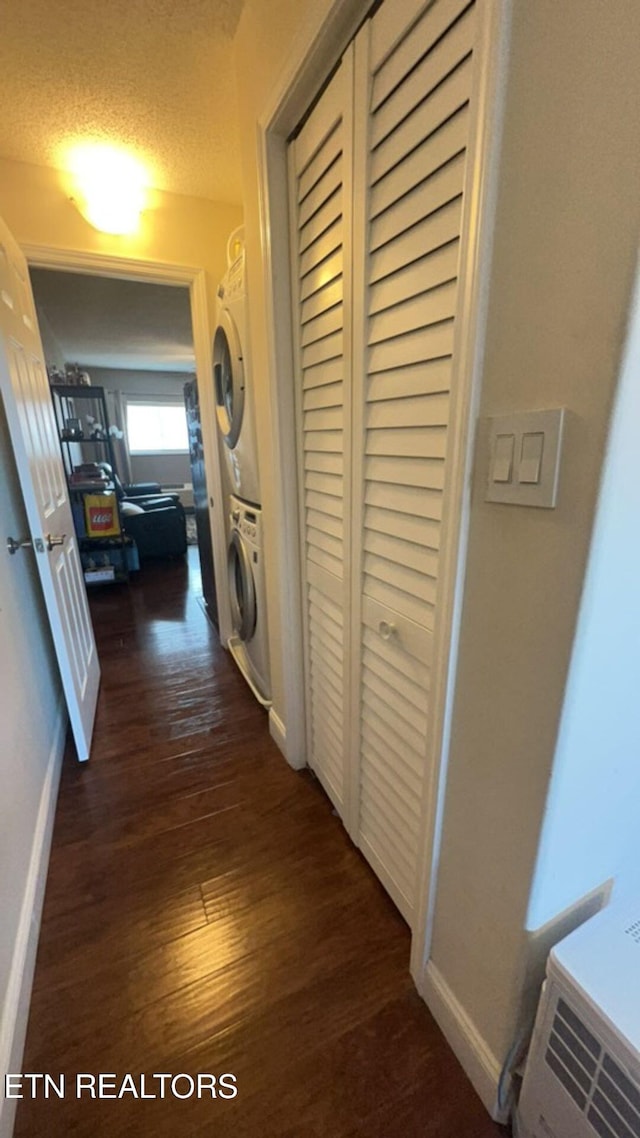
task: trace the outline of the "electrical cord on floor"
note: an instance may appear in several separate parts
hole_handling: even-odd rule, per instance
[[[500,1113],[512,1105],[513,1096],[513,1078],[522,1072],[527,1054],[531,1031],[527,1028],[520,1031],[509,1051],[501,1072],[498,1083],[497,1096],[497,1103]]]

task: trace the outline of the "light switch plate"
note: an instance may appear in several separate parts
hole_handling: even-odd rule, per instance
[[[528,411],[490,418],[490,448],[486,500],[492,502],[533,507],[554,508],[556,504],[561,448],[565,413],[564,408]],[[504,471],[504,464],[501,460],[505,437],[513,436],[513,458],[511,476],[507,482],[500,476]]]

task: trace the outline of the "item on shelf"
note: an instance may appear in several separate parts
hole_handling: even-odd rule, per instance
[[[97,463],[82,463],[76,465],[68,477],[69,485],[79,488],[87,484],[97,487],[107,487],[109,484],[109,479],[104,470]]]
[[[85,464],[78,464],[68,476],[68,483],[70,488],[74,488],[78,490],[87,489],[103,489],[110,488],[109,478],[101,468],[95,463],[87,463]]]
[[[72,477],[68,481],[69,489],[79,492],[95,492],[108,491],[112,489],[111,485],[96,479],[84,479]]]
[[[116,571],[114,565],[110,565],[99,568],[90,568],[84,570],[84,579],[87,584],[106,583],[114,581]]]
[[[84,509],[82,502],[71,500],[71,509],[77,537],[80,540],[86,536],[86,531]]]
[[[82,462],[74,465],[74,472],[89,476],[103,477],[104,473],[102,466],[96,462]]]
[[[81,440],[85,438],[80,419],[72,417],[69,418],[65,419],[63,428],[60,436],[67,441]]]
[[[66,382],[68,385],[87,386],[91,386],[91,379],[88,372],[80,369],[79,365],[76,363],[66,365]]]
[[[99,569],[110,566],[115,567],[116,575],[121,579],[131,572],[139,570],[140,566],[139,553],[135,542],[130,537],[124,537],[123,541],[114,538],[94,539],[89,538],[82,542],[80,555],[83,571]]]
[[[47,373],[50,385],[58,385],[67,383],[67,377],[65,371],[52,365],[47,367]]]
[[[104,426],[96,420],[94,416],[90,415],[85,416],[86,421],[89,426],[89,439],[96,441],[105,441],[107,437],[107,432]]]
[[[87,493],[84,497],[85,520],[87,536],[92,537],[102,537],[120,534],[121,530],[118,512],[117,500],[113,491],[101,494]]]

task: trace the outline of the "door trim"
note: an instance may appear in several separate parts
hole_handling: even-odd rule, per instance
[[[205,272],[201,267],[100,254],[91,254],[78,251],[25,243],[20,246],[29,266],[176,286],[185,286],[189,288],[196,371],[197,376],[208,376],[211,370],[211,345]],[[215,433],[216,407],[212,383],[201,383],[198,389],[202,415],[206,474],[211,476],[211,490],[214,502],[220,504],[210,512],[212,533],[216,594],[218,607],[220,640],[225,648],[231,633],[231,616],[227,588],[225,512],[219,456]]]

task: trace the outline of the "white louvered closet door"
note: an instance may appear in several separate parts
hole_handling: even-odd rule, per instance
[[[350,403],[344,398],[351,385],[351,322],[348,285],[351,261],[350,228],[353,78],[351,49],[289,150],[292,203],[292,265],[299,364],[296,387],[306,669],[308,760],[342,817],[346,816],[348,787],[346,754],[349,695],[346,679],[351,642],[348,603],[350,591],[350,537],[348,507],[350,496]]]
[[[293,273],[298,341],[298,429],[305,612],[307,704],[310,766],[317,772],[352,836],[410,924],[416,905],[420,823],[429,782],[427,735],[443,509],[466,156],[469,132],[476,11],[473,0],[385,0],[364,26],[291,148]]]
[[[363,449],[358,482],[361,488],[359,591],[361,595],[360,726],[360,758],[355,793],[359,800],[358,843],[410,924],[416,903],[420,817],[428,781],[426,738],[446,458],[462,212],[476,9],[468,0],[386,0],[359,35],[355,89],[367,103],[367,113],[354,115],[368,124],[355,143],[367,154],[355,156],[356,196],[367,202],[363,223],[362,291],[366,301],[356,337],[363,344],[361,409]]]
[[[354,794],[360,805],[356,840],[410,924],[416,902],[420,819],[428,780],[426,737],[443,501],[467,136],[476,9],[466,0],[386,0],[357,37],[356,86],[364,106],[356,109],[355,121],[367,123],[356,139],[356,202],[362,202],[365,215],[354,218],[354,229],[364,231],[364,245],[354,286],[365,298],[355,338],[363,355],[359,367],[360,458],[355,451],[354,527],[361,535],[354,584],[354,610],[360,623],[358,766]]]

